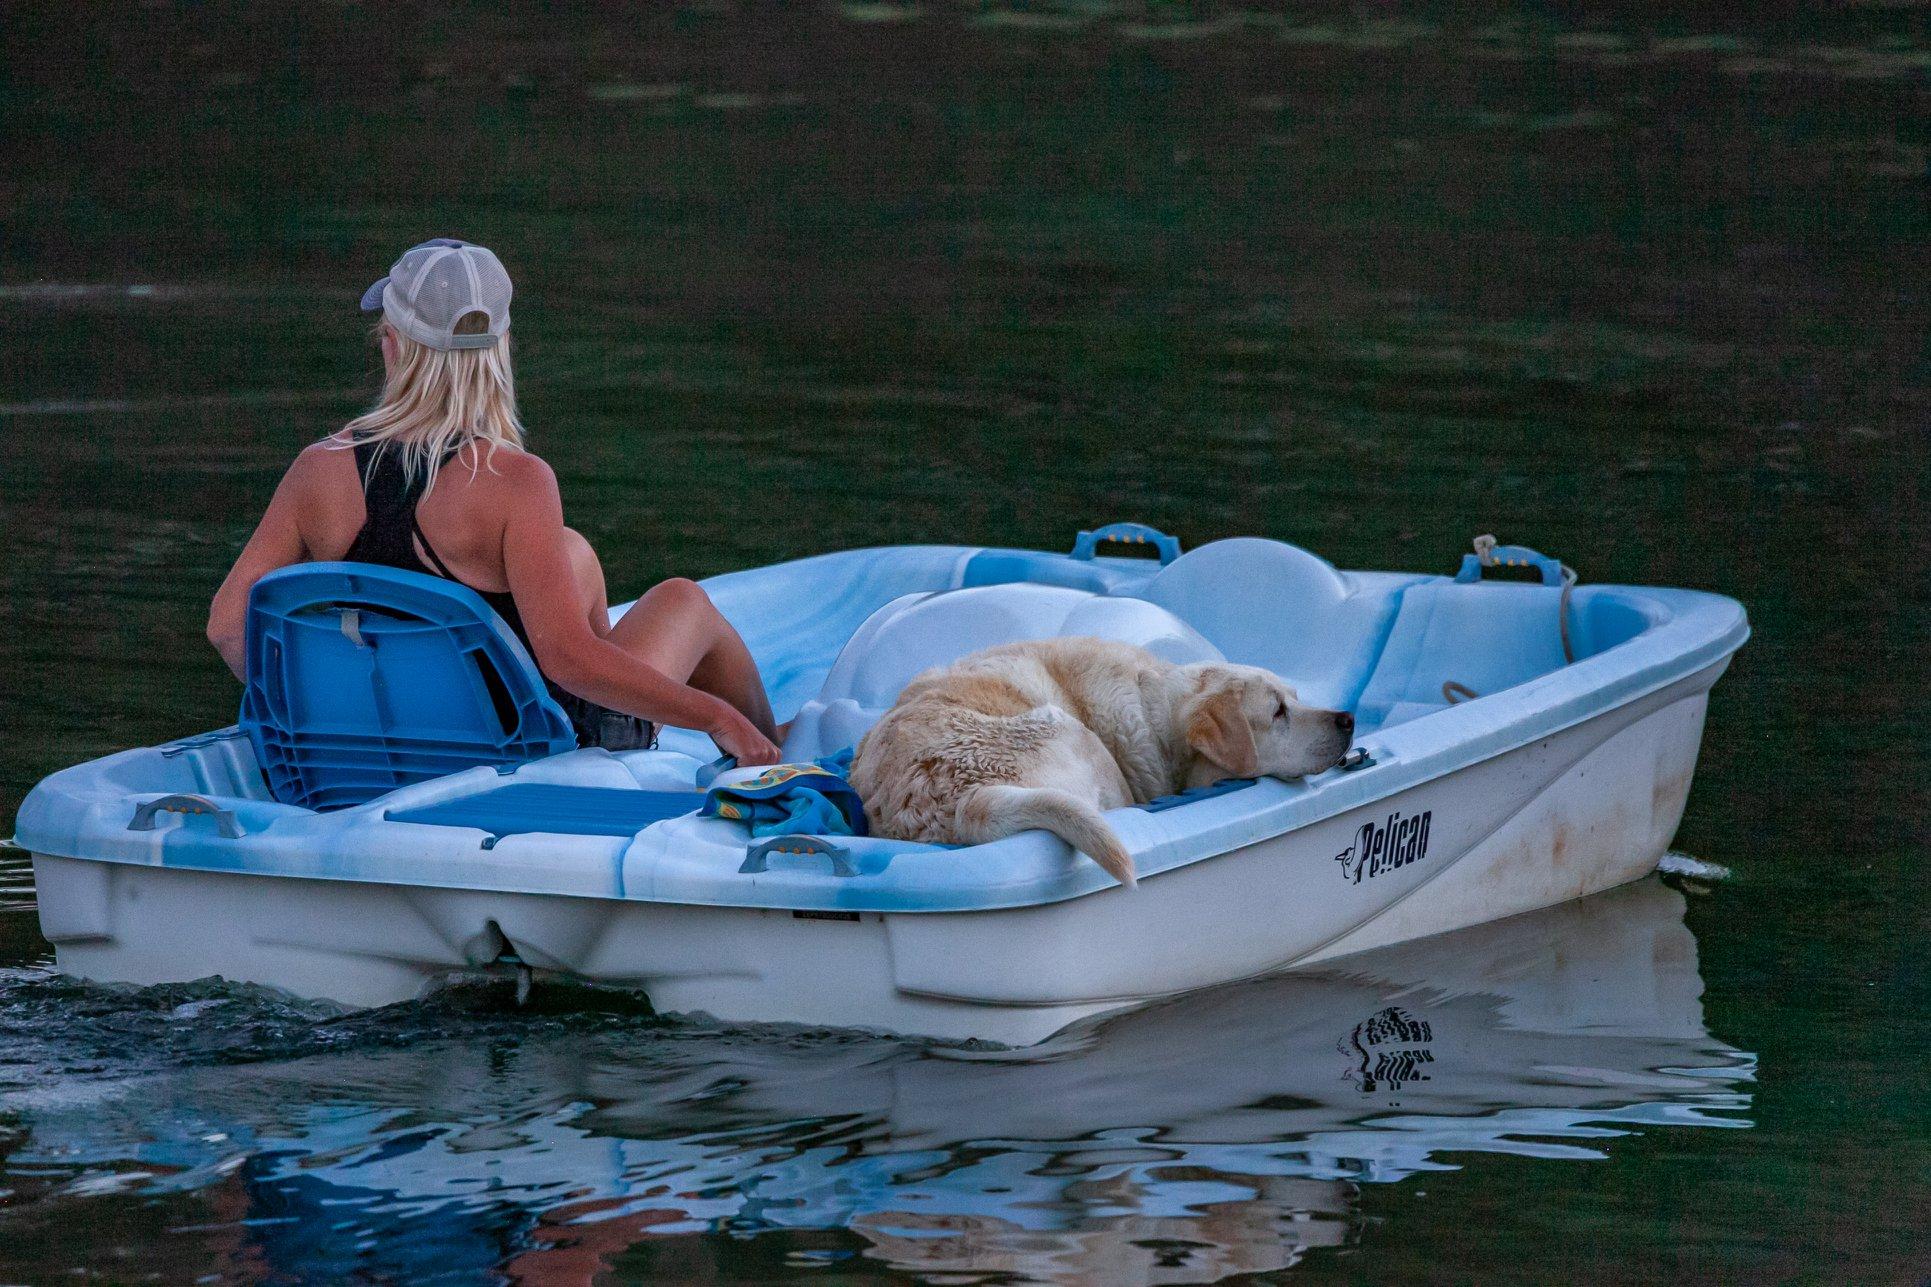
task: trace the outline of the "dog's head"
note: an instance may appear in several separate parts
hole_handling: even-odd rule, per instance
[[[1300,704],[1294,689],[1271,672],[1258,667],[1212,662],[1195,668],[1196,687],[1179,709],[1180,725],[1193,752],[1218,772],[1194,773],[1196,780],[1211,781],[1224,777],[1300,777],[1332,768],[1346,755],[1352,740],[1354,721],[1350,713]]]

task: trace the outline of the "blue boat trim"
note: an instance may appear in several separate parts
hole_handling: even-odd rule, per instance
[[[932,545],[849,551],[713,578],[705,586],[756,656],[779,713],[796,712],[823,688],[839,646],[882,606],[901,598],[1017,579],[1154,602],[1205,628],[1226,656],[1268,665],[1298,683],[1304,699],[1357,709],[1357,745],[1373,755],[1372,764],[1289,783],[1269,779],[1165,809],[1120,809],[1109,814],[1144,880],[1369,805],[1585,722],[1703,691],[1750,634],[1741,605],[1719,595],[1670,588],[1593,585],[1575,589],[1569,613],[1579,660],[1561,666],[1554,621],[1559,588],[1508,582],[1456,586],[1448,576],[1337,571],[1303,550],[1245,537],[1199,547],[1162,569],[1151,560],[1079,559],[1037,551]],[[247,743],[230,738],[127,751],[55,773],[32,790],[18,812],[18,843],[38,854],[290,878],[797,910],[915,912],[991,910],[1063,901],[1114,888],[1112,877],[1039,832],[955,851],[863,837],[848,842],[856,876],[834,877],[821,858],[772,863],[765,872],[742,874],[744,829],[720,820],[679,816],[621,833],[507,832],[492,850],[477,848],[478,827],[393,825],[386,817],[518,785],[605,789],[629,797],[688,786],[715,749],[697,735],[667,729],[664,750],[617,755],[581,749],[498,770],[485,766],[406,786],[372,802],[323,814],[266,798]],[[233,813],[246,839],[225,838],[203,820],[164,814],[150,833],[126,830],[135,806],[177,792],[205,795]],[[1439,695],[1444,677],[1485,694],[1451,707]],[[1215,584],[1239,585],[1241,595],[1215,597]]]
[[[387,821],[483,830],[491,833],[494,842],[511,835],[538,833],[623,837],[631,836],[653,824],[696,812],[705,797],[700,791],[659,791],[533,783],[515,783],[421,807],[385,810]]]
[[[1135,807],[1147,812],[1158,812],[1208,799],[1214,798],[1255,785],[1258,780],[1253,778],[1230,778],[1202,787],[1190,788],[1174,794],[1158,797]]]

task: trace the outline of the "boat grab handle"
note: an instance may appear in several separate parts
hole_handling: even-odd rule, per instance
[[[1493,567],[1529,567],[1537,570],[1545,586],[1562,586],[1565,580],[1565,566],[1558,560],[1525,546],[1513,545],[1498,545],[1493,534],[1474,537],[1474,553],[1463,555],[1461,565],[1453,580],[1458,583],[1480,582],[1484,570]]]
[[[138,806],[128,826],[129,831],[153,831],[157,813],[166,812],[194,815],[213,815],[216,820],[219,834],[226,839],[242,839],[246,834],[233,811],[219,806],[206,797],[188,793],[178,793],[157,798]]]
[[[1151,544],[1156,548],[1161,566],[1166,566],[1181,555],[1180,540],[1149,525],[1133,522],[1114,522],[1093,530],[1083,530],[1079,532],[1070,556],[1075,559],[1091,561],[1096,555],[1098,546],[1103,542],[1116,542],[1128,544]]]
[[[747,848],[746,857],[738,870],[740,874],[758,874],[768,871],[768,857],[773,854],[820,854],[830,858],[832,875],[846,879],[858,875],[848,850],[818,838],[804,835],[775,836],[753,844]]]

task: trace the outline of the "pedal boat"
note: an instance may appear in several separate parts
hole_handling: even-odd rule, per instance
[[[1141,876],[1132,890],[1042,831],[963,849],[857,837],[751,837],[740,823],[697,815],[717,749],[701,734],[668,728],[650,751],[580,750],[524,650],[477,595],[450,581],[361,564],[304,564],[264,577],[250,604],[248,681],[239,725],[78,765],[43,779],[19,809],[16,843],[32,852],[41,927],[64,971],[88,979],[146,984],[220,976],[356,1006],[388,1005],[475,970],[562,975],[644,991],[659,1011],[1028,1044],[1099,1012],[1511,916],[1620,885],[1654,869],[1677,828],[1695,767],[1709,691],[1749,632],[1741,605],[1708,592],[1575,583],[1562,564],[1526,549],[1479,544],[1455,575],[1339,571],[1306,550],[1268,539],[1231,538],[1188,551],[1152,528],[1120,523],[1081,535],[1072,552],[916,545],[846,551],[716,577],[705,586],[754,651],[798,762],[851,746],[916,673],[1000,641],[1069,635],[1127,640],[1178,663],[1226,658],[1279,672],[1311,703],[1354,711],[1357,745],[1341,766],[1301,781],[1235,781],[1109,813]],[[1158,559],[1099,554],[1119,540],[1157,550]],[[1534,580],[1495,579],[1491,570],[1513,564]]]

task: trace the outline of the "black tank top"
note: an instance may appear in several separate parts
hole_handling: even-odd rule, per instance
[[[366,518],[344,558],[349,561],[365,562],[442,577],[466,585],[447,568],[419,526],[417,511],[426,478],[406,479],[399,451],[377,449],[377,444],[359,440],[354,446],[355,462],[364,487]],[[529,649],[528,635],[512,595],[469,586],[489,604]],[[442,462],[445,467],[457,452],[453,449]],[[429,561],[427,565],[417,553],[418,545]]]
[[[448,569],[418,525],[417,510],[425,479],[406,480],[398,452],[376,450],[376,444],[358,441],[354,447],[356,465],[364,486],[366,518],[344,558],[438,576],[466,585]],[[545,676],[546,687],[569,719],[580,746],[620,751],[650,748],[657,742],[653,722],[602,706],[567,691]],[[535,658],[528,635],[512,594],[471,587],[499,614]],[[457,453],[451,450],[441,462],[446,466]],[[428,559],[427,565],[417,553],[418,546]]]

